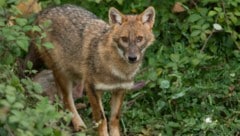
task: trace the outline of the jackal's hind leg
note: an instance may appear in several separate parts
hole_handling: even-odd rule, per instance
[[[69,111],[73,113],[72,121],[74,128],[75,131],[80,131],[86,128],[86,126],[85,124],[78,113],[74,103],[74,100],[72,94],[72,81],[68,79],[65,75],[59,72],[53,71],[57,87],[58,85],[59,87],[59,91],[60,89],[63,97],[64,106],[69,110]]]

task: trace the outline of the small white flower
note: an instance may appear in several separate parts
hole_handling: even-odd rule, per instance
[[[221,31],[223,29],[221,25],[217,23],[215,23],[214,22],[213,27],[216,31]]]
[[[205,123],[212,123],[212,118],[211,117],[207,117],[205,120]]]
[[[235,77],[235,73],[230,73],[231,78],[232,77]]]

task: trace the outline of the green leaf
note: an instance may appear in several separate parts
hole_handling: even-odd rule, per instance
[[[15,102],[16,98],[16,96],[12,95],[6,95],[6,97],[9,103],[10,102],[12,104]]]
[[[14,36],[10,34],[6,34],[5,37],[6,35],[6,40],[9,41],[11,41],[16,40],[16,36],[15,38]]]
[[[206,23],[202,25],[201,29],[204,30],[208,29],[210,26],[208,23]]]
[[[4,56],[4,59],[0,61],[3,61],[0,63],[7,64],[11,64],[15,61],[15,57],[11,54],[7,54],[7,56]]]
[[[2,100],[0,100],[0,105],[4,107],[10,107],[12,105],[9,103],[10,102],[4,99]]]
[[[186,91],[182,91],[180,92],[175,94],[171,96],[171,99],[177,99],[184,96],[186,93]]]
[[[217,12],[213,10],[211,10],[210,12],[209,10],[208,16],[212,17],[213,16],[217,14]]]
[[[123,4],[123,0],[115,0],[119,3],[118,4],[122,5]]]
[[[34,64],[30,61],[27,61],[27,67],[28,69],[32,69],[33,65]]]
[[[51,20],[47,20],[43,22],[45,23],[41,24],[43,25],[43,28],[49,28],[47,27],[51,26],[52,22]]]
[[[239,16],[240,16],[240,11],[236,11],[235,10],[234,15]]]
[[[164,107],[166,106],[166,102],[160,100],[158,101],[157,102],[157,106],[158,104],[157,110],[159,111]]]
[[[164,80],[160,81],[160,87],[163,89],[168,89],[170,86],[170,82],[167,80]]]
[[[156,81],[158,77],[156,71],[152,71],[149,75],[148,73],[148,79],[153,80],[151,81]]]
[[[26,52],[28,51],[29,44],[28,41],[29,40],[23,39],[19,40],[16,41],[16,42],[20,48]]]
[[[186,124],[188,126],[194,126],[196,124],[196,120],[193,118],[187,118],[183,120]]]
[[[17,102],[13,104],[12,107],[18,109],[23,109],[24,107],[24,105],[22,103],[18,102]]]
[[[222,8],[218,7],[214,7],[214,11],[215,9],[218,13],[222,12]]]
[[[7,4],[13,4],[19,0],[7,0]]]
[[[102,1],[100,0],[95,0],[96,3],[100,3]]]
[[[27,25],[23,27],[23,30],[26,32],[30,31],[31,29],[32,31],[32,26],[28,25]]]
[[[156,59],[154,57],[150,57],[149,59],[148,57],[148,64],[151,66],[155,66],[156,64]]]
[[[201,30],[193,30],[191,34],[191,37],[195,37],[199,35],[201,32]]]
[[[176,127],[176,128],[180,126],[180,124],[179,123],[170,121],[170,123],[169,121],[167,125],[171,127]]]
[[[33,26],[32,29],[33,32],[41,32],[41,28],[38,26]]]
[[[5,22],[1,21],[0,22],[0,26],[2,27],[6,25]]]
[[[200,34],[201,40],[205,41],[207,38],[207,37],[205,33],[202,33]]]
[[[36,91],[38,93],[42,93],[43,90],[42,87],[39,83],[33,83],[33,87],[34,91]]]
[[[6,3],[5,0],[0,0],[0,7],[3,7],[5,4]]]
[[[191,29],[202,29],[201,25],[193,25],[192,24]]]
[[[190,22],[194,22],[199,20],[203,18],[198,14],[193,14],[189,16],[188,21]]]
[[[76,136],[86,136],[86,133],[82,132],[80,132],[75,135]]]
[[[61,0],[54,0],[54,3],[57,5],[61,4]]]
[[[176,53],[175,54],[171,54],[170,57],[173,62],[179,62],[180,58],[180,55]]]
[[[44,42],[46,43],[42,43],[44,44],[42,45],[48,49],[52,49],[54,47],[52,43],[48,42]]]
[[[197,66],[201,61],[200,59],[194,58],[193,58],[191,62],[193,66]]]
[[[9,118],[9,122],[12,123],[20,122],[18,121],[20,120],[18,116],[10,116]]]
[[[21,26],[22,26],[26,25],[28,21],[26,20],[28,19],[22,18],[16,18],[16,23]]]
[[[233,23],[234,24],[236,24],[238,20],[238,18],[234,16],[231,16],[230,19]]]

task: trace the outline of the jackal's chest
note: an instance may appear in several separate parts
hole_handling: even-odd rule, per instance
[[[109,83],[99,82],[95,84],[95,89],[100,90],[111,90],[122,89],[129,90],[133,88],[134,84],[134,82],[132,81],[128,82],[124,82],[114,83]]]
[[[94,80],[95,89],[100,90],[110,90],[123,89],[128,90],[132,89],[134,85],[134,80],[133,82],[134,77],[139,69],[140,65],[131,65],[131,67],[128,65],[118,65],[111,63],[113,64],[107,65],[93,75],[92,75],[94,79],[93,82]]]
[[[135,70],[134,73],[129,74],[114,68],[110,70],[110,71],[102,73],[98,76],[96,76],[94,77],[95,85],[95,89],[100,90],[109,90],[124,89],[128,90],[132,89],[133,85],[134,85],[133,78],[136,72]]]
[[[139,69],[139,67],[137,67],[137,68],[130,71],[125,70],[121,70],[115,67],[116,66],[111,66],[110,71],[111,74],[117,78],[119,78],[123,80],[129,80],[133,79]]]

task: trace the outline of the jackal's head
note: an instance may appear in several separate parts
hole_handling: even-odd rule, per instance
[[[153,7],[148,7],[143,13],[136,15],[125,15],[120,12],[116,9],[114,8],[110,8],[109,13],[109,21],[112,28],[112,34],[113,42],[115,43],[114,45],[118,51],[119,55],[127,62],[132,64],[141,61],[146,48],[154,41],[154,36],[152,32],[152,28],[155,20],[155,11]]]

